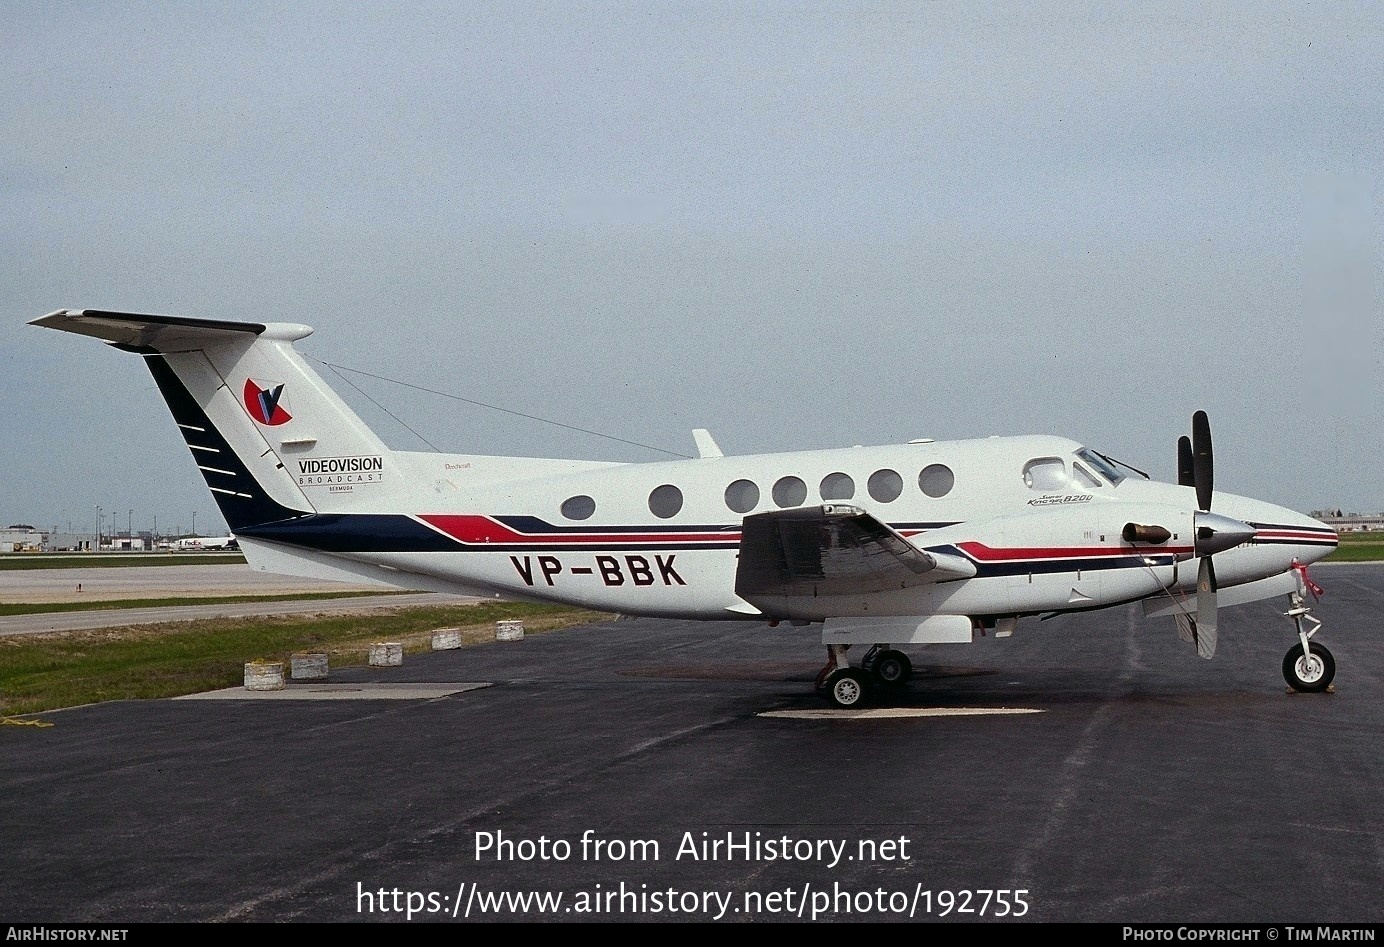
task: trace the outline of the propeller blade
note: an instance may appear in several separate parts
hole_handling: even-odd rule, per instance
[[[1184,435],[1178,439],[1178,483],[1182,486],[1195,486],[1195,481],[1193,467],[1193,452],[1190,438]]]
[[[1204,511],[1210,511],[1213,491],[1213,460],[1211,436],[1208,417],[1205,411],[1198,410],[1192,417],[1192,441],[1193,457],[1192,467],[1199,508]]]
[[[1174,616],[1180,640],[1188,644],[1195,644],[1195,620],[1182,612],[1178,612]]]
[[[1217,587],[1214,568],[1210,556],[1200,558],[1197,586],[1197,609],[1194,635],[1199,656],[1208,659],[1214,656],[1217,642]]]

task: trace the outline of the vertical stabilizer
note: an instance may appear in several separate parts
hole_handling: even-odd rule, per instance
[[[145,359],[208,486],[232,531],[318,512],[342,512],[374,506],[402,486],[389,449],[296,353],[292,344],[313,331],[307,326],[283,323],[238,323],[90,310],[62,310],[36,320],[33,324],[100,338]]]

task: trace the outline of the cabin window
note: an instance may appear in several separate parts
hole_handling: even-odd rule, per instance
[[[772,490],[773,500],[777,506],[784,508],[801,506],[806,501],[807,489],[805,482],[796,476],[788,476],[782,478],[775,483]]]
[[[825,500],[848,500],[853,498],[855,493],[855,485],[853,480],[849,475],[839,472],[835,472],[827,475],[821,482],[819,490],[821,498]]]
[[[741,479],[733,482],[725,489],[725,502],[728,508],[737,513],[748,513],[758,505],[760,497],[759,487],[752,481]]]
[[[1062,459],[1054,457],[1032,459],[1023,468],[1024,483],[1031,489],[1037,491],[1054,491],[1070,489],[1073,485]]]
[[[919,473],[918,482],[920,490],[929,497],[940,498],[948,494],[954,486],[955,478],[951,469],[945,465],[939,464],[934,464],[926,467]]]
[[[563,516],[571,520],[586,520],[594,514],[597,505],[591,496],[579,495],[570,498],[563,502],[560,509]]]
[[[891,502],[899,497],[903,488],[903,481],[901,475],[896,471],[887,468],[878,470],[871,475],[867,483],[868,491],[871,497],[880,502]]]
[[[648,503],[649,509],[655,516],[665,519],[675,516],[681,509],[683,505],[683,494],[679,488],[669,483],[656,488],[650,493]]]

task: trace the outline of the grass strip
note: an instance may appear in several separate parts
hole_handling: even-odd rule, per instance
[[[1331,554],[1321,561],[1326,562],[1371,562],[1384,560],[1384,543],[1361,543],[1349,544],[1343,543]]]
[[[1321,561],[1328,562],[1367,562],[1384,560],[1384,533],[1369,531],[1340,533],[1338,549]]]
[[[0,571],[64,569],[114,568],[201,565],[224,565],[245,564],[244,554],[210,553],[197,553],[184,555],[155,553],[103,553],[74,555],[14,554],[0,555]]]
[[[0,616],[147,608],[270,602],[308,601],[410,594],[406,591],[382,589],[378,591],[360,590],[315,593],[311,592],[277,594],[106,600],[71,602],[22,603],[0,603]]]
[[[539,632],[608,618],[600,613],[548,605],[494,602],[467,605],[412,607],[384,614],[301,617],[278,616],[249,619],[220,619],[73,632],[0,637],[0,715],[25,714],[110,700],[164,698],[243,684],[243,664],[255,659],[288,662],[293,652],[328,652],[331,667],[367,664],[369,645],[382,640],[403,642],[406,654],[430,650],[430,633],[440,628],[462,628],[464,644],[493,640],[496,620],[523,619],[526,632]]]

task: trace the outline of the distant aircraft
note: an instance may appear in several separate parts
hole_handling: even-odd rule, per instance
[[[1147,613],[1176,616],[1181,636],[1209,659],[1217,647],[1217,608],[1286,595],[1297,641],[1284,658],[1284,679],[1300,691],[1324,691],[1334,676],[1334,659],[1313,637],[1320,625],[1304,603],[1308,565],[1336,548],[1336,532],[1314,519],[1269,503],[1214,491],[1212,441],[1205,413],[1194,414],[1192,436],[1178,442],[1178,484],[1162,483],[1075,441],[1049,436],[1007,437],[725,457],[709,433],[696,430],[697,459],[634,464],[389,450],[304,361],[293,345],[313,330],[298,324],[230,322],[88,310],[60,310],[32,323],[97,338],[144,357],[220,509],[252,566],[270,572],[398,587],[565,603],[629,615],[789,623],[820,639],[829,651],[817,688],[835,706],[852,707],[909,679],[912,664],[900,646],[971,642],[976,634],[1012,635],[1022,617],[1092,610],[1141,601]],[[868,649],[857,667],[846,652],[857,644]]]
[[[211,550],[225,550],[238,548],[238,543],[234,535],[224,537],[190,537],[177,540],[173,547],[177,550],[182,551]]]

